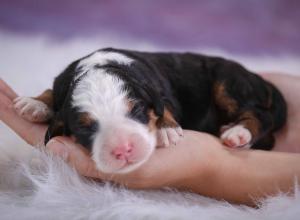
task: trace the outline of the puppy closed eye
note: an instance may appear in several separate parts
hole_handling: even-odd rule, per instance
[[[78,122],[76,127],[76,133],[83,134],[81,135],[87,134],[91,134],[99,130],[99,124],[96,120],[92,119],[88,113],[81,113],[79,117],[78,118]]]
[[[91,150],[94,136],[99,130],[100,127],[98,122],[90,117],[89,114],[85,113],[80,113],[80,114],[75,120],[75,122],[72,127],[72,132],[75,137],[77,142],[78,142],[88,149],[89,150]]]
[[[144,103],[140,102],[138,103],[136,103],[132,108],[129,114],[130,117],[139,121],[144,124],[147,124],[149,120],[149,118],[147,112],[147,108]]]

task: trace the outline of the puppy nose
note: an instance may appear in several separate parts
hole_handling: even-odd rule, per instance
[[[128,157],[130,157],[132,153],[133,149],[133,148],[132,144],[122,144],[124,145],[120,145],[114,148],[111,153],[117,160],[121,160],[128,159]]]

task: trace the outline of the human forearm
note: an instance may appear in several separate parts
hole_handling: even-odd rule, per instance
[[[227,160],[219,173],[218,179],[216,179],[215,184],[218,184],[221,180],[224,189],[220,188],[220,194],[224,193],[224,197],[228,197],[232,201],[236,202],[249,203],[251,204],[253,198],[261,198],[268,195],[275,195],[278,191],[289,192],[295,184],[295,178],[300,179],[300,155],[298,154],[283,153],[259,151],[236,151],[230,153],[230,161]]]
[[[37,124],[33,125],[33,124],[18,116],[16,112],[13,109],[13,104],[11,99],[1,92],[1,88],[4,85],[0,85],[0,120],[2,121],[13,130],[28,143],[35,146],[39,146],[43,145],[43,138],[46,130],[46,126],[45,125]],[[12,98],[16,98],[16,94],[14,97],[12,93]]]
[[[294,185],[296,177],[300,181],[300,154],[281,153],[275,152],[255,151],[253,150],[249,151],[229,150],[221,147],[218,152],[213,152],[212,157],[208,160],[214,160],[214,164],[209,169],[210,173],[205,173],[205,175],[201,177],[203,179],[192,178],[188,181],[180,185],[180,188],[184,188],[210,197],[214,197],[220,199],[224,199],[231,202],[241,203],[253,205],[253,199],[259,199],[265,196],[277,194],[279,190],[285,192],[289,192]]]

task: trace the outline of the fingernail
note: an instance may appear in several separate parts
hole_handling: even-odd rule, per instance
[[[64,160],[68,160],[67,159],[69,155],[68,149],[66,145],[62,142],[58,140],[54,139],[51,140],[47,143],[46,148],[50,150],[53,154],[60,157]]]

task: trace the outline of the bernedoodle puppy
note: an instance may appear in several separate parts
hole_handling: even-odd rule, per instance
[[[15,109],[23,117],[32,122],[48,122],[49,126],[45,139],[45,143],[55,136],[61,135],[72,136],[81,144],[88,149],[99,170],[110,173],[123,173],[132,171],[148,159],[156,146],[165,147],[175,145],[183,135],[182,128],[211,133],[220,138],[225,145],[234,148],[248,148],[270,150],[274,144],[274,132],[283,127],[286,121],[287,109],[285,101],[281,94],[274,86],[257,75],[248,71],[238,63],[218,57],[212,57],[190,53],[152,53],[106,48],[94,52],[70,64],[55,80],[52,90],[47,90],[36,98],[18,97],[15,101]]]

